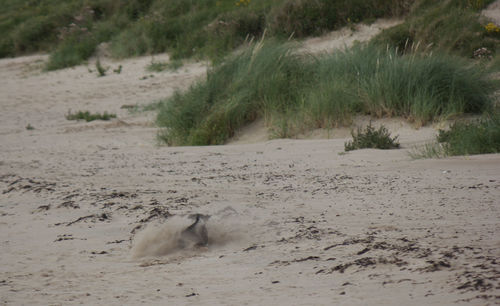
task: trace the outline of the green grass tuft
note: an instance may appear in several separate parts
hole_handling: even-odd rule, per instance
[[[381,125],[377,131],[370,122],[370,124],[363,130],[360,128],[358,128],[357,132],[351,131],[353,139],[345,143],[345,152],[349,151],[366,148],[387,149],[393,149],[398,148],[401,146],[397,140],[398,136],[394,137],[391,137],[389,132],[385,126]]]
[[[437,140],[442,146],[445,154],[450,156],[459,155],[470,155],[477,154],[500,153],[500,115],[498,112],[482,119],[471,122],[457,122],[452,125],[448,131],[440,130]]]
[[[422,146],[412,148],[409,152],[410,157],[414,159],[435,158],[441,158],[446,157],[446,154],[444,150],[442,145],[436,142],[430,142]]]
[[[417,147],[410,151],[410,156],[415,159],[424,158],[440,158],[448,156],[481,154],[500,153],[500,113],[497,111],[492,114],[485,115],[483,118],[472,121],[457,121],[451,126],[449,130],[440,130],[435,142],[426,144],[422,147]]]
[[[104,120],[106,121],[116,117],[116,114],[112,114],[105,112],[103,114],[97,113],[91,113],[88,111],[80,111],[76,113],[67,112],[69,113],[65,116],[67,120],[84,120],[88,122],[96,120]]]

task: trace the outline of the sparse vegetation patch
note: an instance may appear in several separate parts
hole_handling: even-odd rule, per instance
[[[166,71],[166,70],[175,72],[183,66],[183,64],[182,60],[173,60],[168,62],[162,61],[153,61],[147,66],[147,70],[153,72],[159,72]]]
[[[96,120],[109,120],[113,118],[116,118],[116,114],[113,114],[105,112],[101,114],[102,113],[91,113],[88,111],[78,111],[77,113],[73,113],[69,112],[66,116],[67,121],[68,120],[84,120],[88,122]]]

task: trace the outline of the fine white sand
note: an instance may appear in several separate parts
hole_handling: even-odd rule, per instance
[[[498,303],[500,296],[500,154],[440,159],[412,160],[407,153],[412,147],[432,140],[439,125],[417,129],[398,119],[378,120],[401,138],[402,150],[361,150],[343,154],[344,143],[349,137],[349,129],[314,131],[300,139],[268,140],[262,121],[244,130],[228,145],[203,147],[157,147],[153,112],[131,112],[122,105],[145,105],[172,94],[176,88],[182,89],[205,75],[206,67],[199,63],[187,64],[177,72],[150,73],[145,70],[152,58],[144,57],[117,62],[102,60],[104,65],[112,68],[105,77],[97,77],[93,64],[46,73],[40,71],[45,55],[0,60],[0,295],[1,305],[61,305],[74,304],[97,305],[181,305],[185,304],[230,305],[482,305]],[[211,214],[206,226],[209,236],[209,246],[180,249],[176,243],[180,232],[191,222],[185,216],[191,213]],[[118,118],[110,121],[78,122],[65,120],[68,110],[117,113]],[[355,125],[364,125],[368,118],[356,118]],[[112,73],[120,64],[121,74]],[[168,59],[164,54],[154,60]]]

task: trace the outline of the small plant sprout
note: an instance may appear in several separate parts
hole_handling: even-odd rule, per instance
[[[98,76],[101,77],[105,76],[107,71],[110,68],[108,67],[109,68],[104,68],[101,64],[100,60],[98,58],[96,62],[95,66],[96,64],[96,69],[98,73]]]
[[[119,67],[113,70],[114,73],[119,74],[121,73],[122,69],[122,65],[119,65]]]
[[[26,130],[34,130],[35,128],[30,124],[29,123],[26,127]]]

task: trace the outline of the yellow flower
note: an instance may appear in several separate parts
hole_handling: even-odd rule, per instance
[[[235,5],[238,6],[242,5],[243,6],[248,6],[250,4],[251,0],[240,0],[236,2]]]
[[[500,33],[500,28],[496,25],[495,24],[490,22],[491,23],[489,23],[485,26],[484,27],[488,33]]]

